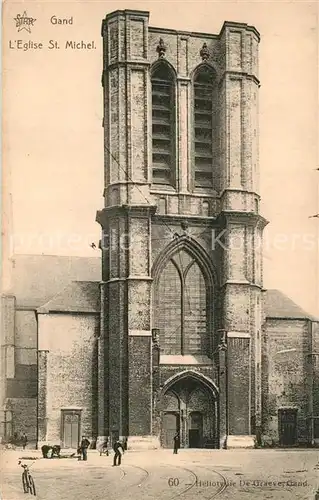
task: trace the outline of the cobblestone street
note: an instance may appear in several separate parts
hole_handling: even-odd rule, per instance
[[[160,499],[164,500],[183,499],[208,500],[219,497],[225,499],[301,499],[314,500],[316,490],[319,486],[318,450],[236,450],[232,451],[182,450],[177,456],[166,450],[146,452],[127,451],[120,467],[112,467],[112,455],[100,457],[97,452],[89,453],[88,462],[82,462],[75,459],[29,460],[24,461],[32,464],[31,470],[36,486],[38,500],[74,500],[80,498],[91,500],[127,500],[131,499],[146,500]],[[19,457],[37,457],[39,453],[30,451],[26,453],[8,450],[3,457],[1,499],[6,500],[25,498],[22,492],[21,471],[17,464]]]

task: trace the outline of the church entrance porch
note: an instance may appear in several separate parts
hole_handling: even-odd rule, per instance
[[[214,448],[219,448],[218,411],[218,395],[199,378],[194,378],[191,376],[185,376],[168,387],[163,394],[160,403],[160,408],[161,430],[160,436],[161,444],[164,448],[173,448],[173,439],[176,432],[180,432],[180,442],[181,448],[203,448],[207,447]]]

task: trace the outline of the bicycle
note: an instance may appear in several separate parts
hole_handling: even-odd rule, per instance
[[[19,465],[24,469],[22,475],[22,484],[24,493],[28,493],[34,496],[36,496],[36,491],[35,484],[27,464],[22,464],[20,460],[17,465]]]

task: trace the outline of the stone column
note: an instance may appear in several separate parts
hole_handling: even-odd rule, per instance
[[[221,125],[222,129],[221,144],[221,152],[222,168],[224,172],[222,186],[223,190],[229,191],[224,194],[224,208],[239,209],[246,211],[253,211],[255,196],[259,199],[258,192],[259,187],[258,126],[258,89],[260,85],[258,78],[258,56],[259,34],[253,27],[238,23],[225,23],[220,37],[221,43],[221,51],[226,55],[223,59],[223,75],[220,86]]]
[[[258,172],[258,54],[259,34],[253,27],[239,23],[226,22],[220,35],[221,51],[226,55],[223,59],[224,65],[219,94],[221,113],[221,166],[222,170],[221,225],[225,231],[224,268],[222,283],[222,294],[224,298],[224,315],[228,337],[228,386],[229,434],[247,436],[261,428],[261,344],[262,232],[267,222],[259,215]]]
[[[228,417],[228,370],[227,347],[227,332],[224,330],[220,330],[218,333],[218,338],[219,346],[216,346],[216,351],[218,348],[218,353],[215,357],[218,361],[218,376],[219,398],[219,413],[215,417],[219,424],[219,447],[224,449],[227,445],[227,437],[229,432]]]
[[[96,216],[109,240],[108,249],[103,254],[103,263],[106,299],[101,306],[104,310],[104,342],[105,366],[108,366],[108,423],[110,436],[128,437],[128,447],[134,447],[151,439],[152,427],[152,361],[151,312],[151,259],[150,238],[151,218],[157,208],[152,205],[150,193],[150,132],[149,113],[150,87],[148,49],[148,13],[127,10],[111,13],[103,22],[102,31],[104,51],[103,74],[104,96],[105,176],[105,208]]]
[[[160,387],[160,364],[159,366],[160,358],[159,333],[159,329],[152,329],[152,338],[153,342],[152,347],[152,396],[153,400],[152,417],[152,435],[157,436],[159,440],[160,438],[161,425],[159,412],[157,406],[157,400],[159,395]]]
[[[41,447],[42,444],[46,443],[47,435],[47,374],[47,357],[49,351],[45,350],[38,350],[38,396],[37,423],[38,427],[37,436],[37,446]]]
[[[316,442],[318,442],[318,438],[314,439],[314,417],[319,417],[319,322],[315,321],[309,321],[309,335],[308,352],[304,354],[307,357],[306,362],[306,366],[308,367],[307,374],[308,404],[308,417],[309,421],[308,430],[308,442],[313,445]]]
[[[261,293],[262,286],[261,267],[260,261],[262,254],[257,245],[257,234],[260,234],[264,226],[265,222],[259,215],[252,214],[224,212],[222,218],[225,230],[224,251],[224,270],[222,278],[222,293],[224,305],[224,311],[225,327],[228,332],[228,349],[227,353],[228,365],[228,389],[229,435],[250,435],[253,429],[261,427]]]
[[[100,331],[98,341],[98,398],[98,427],[97,448],[104,443],[106,439],[109,439],[108,405],[108,351],[106,329],[107,294],[106,292],[107,286],[103,280],[100,284],[101,313],[100,316]]]
[[[1,297],[1,349],[3,354],[4,362],[2,365],[3,375],[3,380],[15,377],[15,297],[12,295],[5,295]]]

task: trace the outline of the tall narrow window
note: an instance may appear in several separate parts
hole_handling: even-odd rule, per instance
[[[154,70],[152,74],[152,171],[152,178],[154,184],[168,185],[175,186],[175,156],[174,152],[175,144],[175,100],[174,77],[171,70],[166,63],[160,63]]]
[[[194,81],[194,143],[193,147],[194,153],[194,186],[199,187],[208,188],[212,187],[213,155],[213,92],[214,88],[213,81],[214,75],[210,68],[204,67],[197,72]]]
[[[207,354],[209,349],[209,306],[211,299],[204,276],[197,262],[186,252],[182,250],[176,253],[167,264],[157,282],[155,293],[155,307],[154,314],[156,326],[160,331],[160,343],[161,353],[169,355],[182,354]]]
[[[193,261],[192,265],[190,266],[185,274],[184,286],[185,294],[184,317],[184,348],[187,353],[196,354],[206,353],[208,348],[207,329],[207,291],[203,275],[198,265]]]
[[[173,354],[180,353],[181,347],[182,337],[182,306],[181,302],[182,292],[182,283],[180,273],[174,261],[170,261],[167,265],[162,274],[159,281],[157,291],[157,310],[159,313],[157,319],[157,326],[160,330],[160,342],[163,349],[163,353],[168,354]]]

